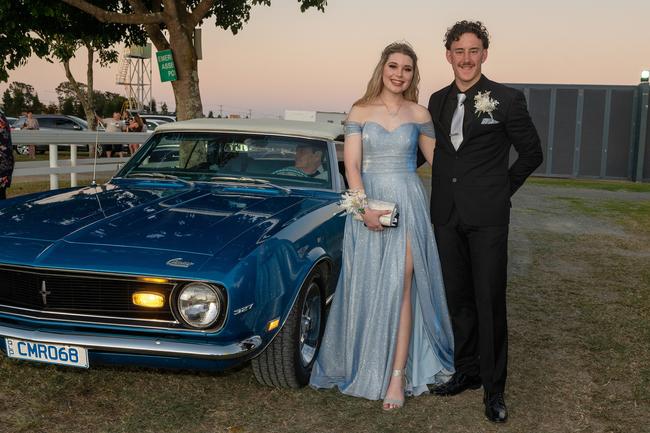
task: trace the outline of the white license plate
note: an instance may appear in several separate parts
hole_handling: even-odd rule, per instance
[[[35,361],[71,366],[89,368],[87,349],[82,347],[47,343],[8,338],[5,338],[6,342],[6,348],[8,356],[12,358]]]

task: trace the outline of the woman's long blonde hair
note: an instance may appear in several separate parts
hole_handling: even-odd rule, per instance
[[[352,105],[362,105],[369,104],[378,97],[383,89],[383,69],[391,54],[400,53],[409,56],[413,62],[413,78],[409,86],[404,92],[404,99],[418,103],[418,96],[419,92],[418,87],[420,79],[419,70],[417,64],[417,56],[410,44],[403,42],[394,42],[385,47],[369,81],[367,87],[365,94]]]

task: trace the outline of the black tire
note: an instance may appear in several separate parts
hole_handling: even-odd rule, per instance
[[[252,366],[255,377],[260,384],[281,388],[299,388],[305,386],[309,381],[311,370],[319,349],[325,326],[325,308],[323,284],[319,271],[315,270],[308,277],[302,287],[299,295],[283,327],[265,350],[257,357],[252,360]],[[306,326],[305,313],[314,315]],[[301,338],[302,334],[311,336],[305,339],[306,343],[301,344]]]

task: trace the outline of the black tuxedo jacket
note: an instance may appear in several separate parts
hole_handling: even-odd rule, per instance
[[[450,140],[449,131],[444,129],[441,123],[442,108],[453,83],[431,95],[428,107],[436,130],[436,145],[432,170],[431,219],[434,225],[446,224],[455,205],[462,222],[471,225],[482,226],[504,225],[509,224],[510,198],[526,179],[542,162],[543,156],[539,137],[529,115],[523,93],[517,90],[489,80],[484,75],[477,84],[479,92],[490,91],[490,97],[499,103],[492,113],[493,121],[487,113],[475,114],[474,101],[467,100],[464,104],[471,104],[464,116],[471,116],[460,147],[456,151]],[[509,169],[509,155],[511,144],[517,150],[518,158]]]

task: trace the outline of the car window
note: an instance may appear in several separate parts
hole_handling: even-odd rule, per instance
[[[68,129],[66,130],[80,129],[80,127],[73,121],[69,119],[65,118],[56,118],[54,124],[55,124],[55,128],[60,129]]]
[[[331,170],[327,142],[322,140],[278,136],[226,133],[169,132],[155,135],[135,157],[124,167],[119,176],[135,176],[139,173],[154,172],[168,174],[195,181],[219,181],[214,177],[244,177],[265,180],[281,186],[332,189]]]
[[[43,117],[45,118],[37,118],[39,125],[40,128],[56,128],[55,118]]]
[[[20,129],[24,125],[26,118],[25,116],[21,116],[12,123],[12,128],[15,128]]]

